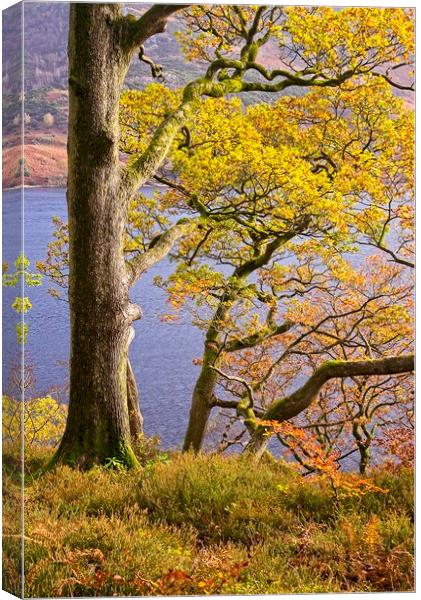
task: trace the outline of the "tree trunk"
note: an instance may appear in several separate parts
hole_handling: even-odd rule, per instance
[[[258,269],[265,265],[271,258],[276,250],[284,243],[294,237],[295,233],[288,233],[279,236],[266,244],[263,248],[256,248],[256,255],[236,268],[230,278],[230,286],[221,297],[207,333],[203,358],[203,365],[193,393],[188,426],[185,437],[183,451],[192,449],[196,451],[200,450],[206,431],[207,424],[214,401],[214,396],[218,375],[210,366],[214,366],[219,356],[221,332],[224,330],[226,317],[238,296],[238,292],[245,284],[249,276]],[[243,346],[240,341],[235,344],[238,350],[247,347],[249,342],[253,347],[257,342],[257,336],[254,340],[252,335]]]
[[[242,454],[248,455],[252,455],[254,460],[257,462],[260,460],[265,452],[270,440],[269,436],[263,438],[259,433],[251,434],[251,437]]]
[[[362,476],[365,475],[370,464],[370,447],[366,445],[362,444],[358,444],[358,448],[360,456],[359,467],[359,471]]]
[[[226,292],[221,299],[216,310],[206,335],[203,357],[202,368],[193,392],[188,425],[184,440],[183,451],[193,450],[196,452],[200,450],[206,433],[206,429],[209,418],[214,402],[214,396],[218,375],[211,367],[215,365],[219,355],[220,345],[220,332],[226,317],[229,311],[229,302],[233,297],[232,292]]]
[[[217,380],[217,373],[208,366],[213,363],[216,357],[215,351],[206,349],[204,356],[204,363],[200,374],[195,386],[192,397],[192,402],[190,410],[188,427],[185,436],[183,448],[184,451],[192,450],[199,451],[201,447],[206,433],[206,429],[212,407],[215,388]]]
[[[138,441],[140,436],[143,435],[143,417],[140,410],[139,403],[139,395],[135,377],[133,371],[129,358],[127,361],[127,399],[129,418],[130,433],[132,442]]]
[[[112,458],[129,467],[137,462],[130,445],[130,421],[127,400],[128,347],[131,337],[131,322],[140,316],[140,309],[131,304],[128,297],[129,283],[122,248],[122,243],[127,211],[127,193],[122,185],[118,146],[119,140],[118,107],[120,92],[130,59],[122,49],[114,20],[119,16],[120,6],[113,4],[96,4],[74,3],[70,9],[69,52],[69,119],[68,150],[69,168],[67,197],[69,217],[69,294],[71,325],[70,396],[67,426],[55,460],[86,468]]]

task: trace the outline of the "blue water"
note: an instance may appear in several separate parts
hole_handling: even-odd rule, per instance
[[[164,293],[152,283],[156,275],[168,276],[173,266],[166,260],[153,267],[132,290],[131,297],[142,306],[143,318],[135,324],[136,334],[131,346],[130,356],[138,384],[147,435],[157,435],[161,438],[163,447],[175,447],[181,444],[187,423],[191,394],[199,369],[191,360],[202,354],[202,333],[191,324],[188,315],[175,324],[162,323],[158,317],[168,311]],[[69,319],[67,303],[53,298],[48,294],[49,281],[45,278],[40,288],[27,288],[26,292],[33,306],[27,318],[29,326],[28,340],[25,346],[26,362],[34,366],[36,377],[33,393],[44,393],[65,383],[68,377],[69,341]],[[65,190],[33,188],[24,190],[24,251],[33,268],[36,261],[45,259],[48,243],[52,238],[53,227],[51,219],[56,215],[67,221]],[[19,253],[21,216],[20,190],[14,190],[3,193],[3,260],[11,264]],[[3,388],[8,389],[11,368],[18,363],[20,349],[17,343],[14,328],[19,316],[11,310],[11,304],[18,293],[16,289],[3,288],[3,317],[4,327],[3,350]]]
[[[191,324],[190,317],[186,314],[175,324],[162,322],[159,317],[168,311],[165,294],[152,283],[156,275],[168,276],[173,267],[167,259],[150,269],[131,291],[132,300],[140,304],[143,311],[143,318],[135,324],[136,334],[131,346],[130,354],[139,389],[147,436],[160,436],[163,448],[177,447],[181,445],[186,427],[192,390],[199,371],[192,361],[202,354],[203,334]],[[27,288],[25,292],[33,306],[27,320],[29,326],[28,339],[25,345],[26,363],[31,365],[35,372],[35,381],[30,395],[50,393],[55,397],[59,388],[62,400],[67,401],[67,389],[69,349],[69,319],[67,303],[53,298],[48,294],[49,281],[45,278],[40,288]],[[3,260],[11,266],[21,250],[22,233],[25,241],[24,251],[33,269],[36,261],[45,259],[48,242],[52,240],[53,226],[52,217],[56,215],[67,221],[65,190],[33,188],[24,190],[24,199],[22,212],[21,191],[13,190],[3,193]],[[19,290],[12,288],[3,288],[3,389],[7,392],[10,387],[10,374],[18,363],[22,349],[16,341],[15,326],[19,316],[11,308],[14,298],[19,295]],[[351,469],[355,468],[355,457],[350,457],[344,467]],[[274,440],[270,450],[274,451],[278,444]],[[151,188],[143,193],[153,193]]]

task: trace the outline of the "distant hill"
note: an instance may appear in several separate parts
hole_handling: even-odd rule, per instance
[[[25,120],[25,184],[30,185],[65,185],[67,168],[65,140],[67,131],[68,101],[67,88],[67,47],[69,4],[36,2],[25,4],[24,34],[25,44],[24,50]],[[20,111],[21,81],[16,75],[21,53],[18,15],[17,11],[8,9],[3,14],[3,31],[8,33],[3,36],[3,107],[2,116],[4,137],[3,142],[3,187],[13,187],[20,184],[21,151],[17,143],[16,134],[20,129]],[[163,65],[166,83],[172,87],[178,87],[198,76],[203,71],[199,65],[185,61],[173,34],[180,22],[174,19],[169,22],[167,31],[152,38],[146,43],[147,54]],[[134,58],[124,85],[129,88],[141,88],[151,81],[151,74],[148,66]],[[140,16],[149,6],[144,4],[126,4],[123,9]]]
[[[25,42],[24,55],[25,72],[24,76],[25,92],[25,158],[24,171],[26,185],[65,185],[67,172],[65,137],[67,132],[68,103],[67,86],[67,46],[69,5],[65,3],[53,3],[36,2],[25,4],[24,35]],[[20,79],[16,75],[21,50],[20,45],[19,24],[16,11],[6,10],[3,14],[3,31],[8,32],[3,38],[3,158],[4,162],[3,177],[3,187],[14,187],[20,185],[21,152],[15,136],[20,130]],[[175,88],[180,87],[203,73],[204,68],[201,64],[185,61],[173,33],[180,28],[180,20],[175,17],[169,20],[166,32],[154,36],[145,45],[147,54],[163,66],[166,85]],[[125,83],[126,88],[142,88],[151,81],[150,69],[136,57],[132,61]],[[124,4],[124,10],[139,16],[150,6],[143,4]],[[266,94],[254,94],[242,99],[247,103],[261,99],[274,100]],[[266,55],[268,65],[275,59],[269,50]]]
[[[25,184],[30,185],[64,185],[66,180],[66,156],[65,139],[67,132],[68,102],[67,87],[67,47],[69,4],[60,2],[25,2],[24,34],[25,44],[24,52],[25,118]],[[20,149],[17,145],[16,134],[20,128],[20,112],[21,80],[16,75],[21,55],[18,14],[12,7],[3,12],[3,111],[2,116],[4,137],[3,142],[3,152],[4,168],[3,187],[13,187],[20,184]],[[173,88],[180,87],[203,73],[204,66],[184,60],[173,33],[182,26],[179,19],[173,17],[168,24],[167,31],[152,38],[145,44],[147,54],[163,66],[166,84]],[[142,88],[152,80],[149,68],[135,57],[131,65],[124,86],[130,88]],[[263,58],[263,63],[272,68],[278,64],[277,47],[267,46]],[[262,93],[241,96],[245,104],[258,101],[273,102],[276,96]],[[122,9],[139,16],[150,6],[145,4],[125,4]],[[305,93],[304,88],[288,88],[288,95]],[[412,95],[404,93],[409,102],[413,102]]]
[[[25,39],[25,92],[48,88],[67,89],[67,42],[69,5],[65,3],[43,2],[25,3],[24,35]],[[185,61],[175,40],[173,34],[179,25],[176,19],[171,19],[166,32],[158,35],[147,42],[147,53],[164,66],[168,85],[179,86],[201,72],[199,66]],[[19,94],[19,83],[13,75],[16,68],[17,58],[20,52],[19,36],[17,31],[14,12],[4,11],[3,26],[8,32],[15,30],[16,34],[7,36],[3,45],[4,66],[3,73],[3,94]],[[126,83],[128,87],[143,85],[150,79],[150,71],[146,65],[135,59],[130,69]],[[125,4],[123,10],[140,15],[147,9],[148,5],[140,4]]]

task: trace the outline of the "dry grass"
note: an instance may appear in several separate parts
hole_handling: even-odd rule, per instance
[[[97,469],[84,473],[62,467],[43,475],[33,475],[49,455],[45,452],[33,455],[29,461],[25,499],[25,596],[60,596],[302,593],[350,591],[409,591],[413,589],[413,519],[412,472],[405,470],[373,473],[374,484],[389,490],[387,494],[374,492],[342,499],[338,506],[328,485],[321,481],[304,480],[285,464],[268,463],[256,467],[240,457],[173,455],[169,461],[151,460],[142,470],[125,473]],[[19,536],[19,479],[11,473],[14,461],[5,457],[4,489],[8,490],[4,500],[4,588],[19,594],[20,545]]]

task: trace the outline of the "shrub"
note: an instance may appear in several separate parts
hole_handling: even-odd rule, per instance
[[[3,396],[2,403],[2,417],[3,441],[17,446],[21,443],[22,429],[23,428],[25,448],[36,446],[55,446],[60,440],[64,431],[67,415],[67,406],[58,402],[50,396],[26,399],[23,401],[17,400],[9,396]]]
[[[39,466],[48,462],[52,451],[36,446],[24,466],[33,475],[26,478],[25,501],[25,595],[30,597],[139,595],[144,596],[210,594],[271,594],[355,591],[409,591],[413,589],[413,521],[409,509],[412,481],[408,470],[379,471],[367,479],[374,486],[366,495],[341,497],[337,504],[326,480],[300,477],[286,464],[267,461],[257,465],[239,456],[159,454],[147,460],[144,469],[122,472],[97,467],[87,473],[61,466],[40,476]],[[7,590],[19,594],[21,560],[20,477],[11,471],[18,465],[16,454],[11,457],[6,454],[4,464],[4,584]],[[376,487],[388,487],[388,494],[376,492]]]

